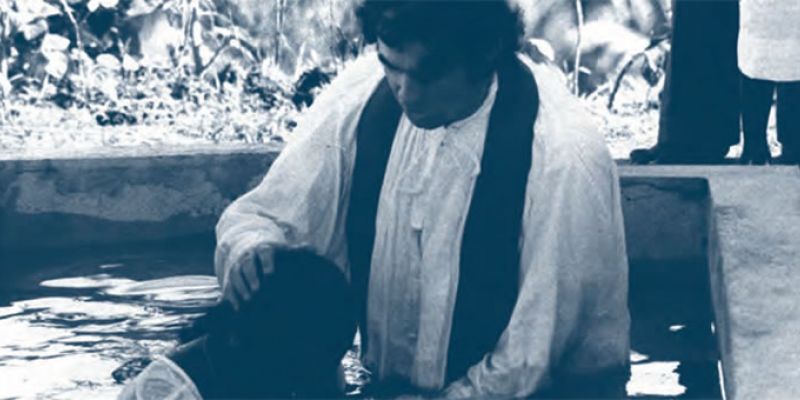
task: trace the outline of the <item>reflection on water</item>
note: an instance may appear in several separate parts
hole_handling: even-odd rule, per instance
[[[136,369],[143,358],[163,353],[177,342],[177,332],[216,301],[218,294],[217,282],[211,275],[211,252],[185,248],[166,251],[150,249],[123,250],[104,255],[73,254],[34,261],[26,258],[12,259],[17,267],[0,282],[0,398],[106,399],[115,397],[121,388],[110,373],[127,362]],[[632,274],[631,311],[633,319],[632,334],[632,377],[626,388],[630,396],[636,398],[720,398],[715,365],[717,358],[707,305],[697,306],[695,295],[685,296],[670,290],[661,278],[655,279]],[[344,361],[347,380],[355,389],[365,376],[351,351]]]
[[[635,398],[688,398],[721,399],[717,366],[719,357],[713,329],[713,315],[708,278],[708,270],[703,262],[681,262],[683,263],[632,265],[630,269],[630,281],[629,304],[632,320],[631,333],[631,378],[627,386],[628,395]]]
[[[27,257],[12,258],[11,281],[0,282],[0,399],[11,398],[113,399],[122,387],[112,379],[111,372],[128,360],[162,353],[175,344],[177,331],[215,302],[218,295],[216,279],[209,275],[197,275],[211,272],[209,254],[154,252],[137,252],[131,255],[120,256],[106,255],[55,257],[34,261]]]

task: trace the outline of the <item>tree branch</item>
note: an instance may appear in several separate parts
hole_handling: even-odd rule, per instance
[[[234,38],[233,36],[227,36],[221,45],[219,46],[206,64],[201,66],[201,69],[197,72],[198,76],[205,72],[205,70],[213,64],[218,57],[224,50],[228,48],[230,43]]]
[[[620,88],[622,80],[629,71],[633,64],[642,53],[639,53],[630,59],[624,66],[616,78],[614,85],[610,94],[607,106],[607,110],[612,110],[614,101],[617,94]]]

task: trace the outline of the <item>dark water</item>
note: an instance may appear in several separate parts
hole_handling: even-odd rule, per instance
[[[173,244],[159,248],[135,246],[102,250],[80,250],[67,253],[5,258],[1,267],[0,294],[0,398],[106,399],[115,397],[122,387],[112,377],[112,371],[129,361],[162,353],[177,343],[177,332],[215,301],[219,291],[212,275],[211,254],[207,246]],[[632,336],[632,377],[627,386],[630,397],[638,398],[720,398],[716,365],[718,357],[711,327],[711,316],[707,295],[707,283],[687,283],[688,279],[663,279],[676,271],[668,266],[637,266],[632,269],[631,313],[633,317]],[[352,351],[345,360],[347,379],[356,388],[364,376]]]
[[[688,398],[721,399],[718,365],[719,358],[713,324],[713,313],[708,278],[708,270],[704,263],[687,261],[678,263],[631,265],[630,278],[629,307],[632,319],[631,334],[632,360],[632,376],[627,386],[628,395],[635,398]]]

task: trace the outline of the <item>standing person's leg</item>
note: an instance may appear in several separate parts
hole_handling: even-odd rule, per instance
[[[740,161],[744,164],[764,164],[769,161],[770,155],[766,135],[767,125],[775,88],[775,82],[750,78],[742,74],[742,118],[744,146]]]
[[[673,20],[672,43],[660,113],[658,144],[655,148],[630,154],[633,163],[655,162],[660,164],[715,163],[723,162],[730,146],[739,141],[740,86],[737,62],[737,43],[739,20],[738,2],[732,1],[701,0],[673,0]],[[713,29],[709,29],[708,21],[715,21]]]
[[[352,344],[355,327],[349,287],[343,274],[331,263],[311,253],[302,251],[275,251],[275,271],[264,280],[262,287],[253,299],[235,313],[224,303],[202,318],[204,335],[179,347],[168,356],[166,363],[173,362],[189,377],[204,398],[333,397],[337,396],[337,369],[342,358]],[[146,369],[138,378],[140,387],[148,378]],[[163,379],[155,375],[154,380]]]
[[[789,164],[800,164],[800,82],[782,82],[777,84],[777,117],[778,139],[782,143],[783,151],[779,162]]]

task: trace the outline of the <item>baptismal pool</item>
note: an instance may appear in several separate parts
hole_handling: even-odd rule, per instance
[[[0,260],[0,399],[32,398],[43,399],[113,399],[121,389],[119,367],[125,364],[135,367],[136,360],[164,352],[177,342],[177,333],[214,302],[219,293],[212,271],[211,243],[204,241],[200,243],[171,243],[156,247],[152,245],[133,245],[102,249],[81,249],[33,255],[5,255]],[[678,265],[633,265],[631,269],[632,375],[626,387],[630,397],[640,399],[683,398],[721,398],[717,368],[718,356],[705,265],[684,264]],[[346,378],[353,389],[363,382],[365,374],[355,359],[355,346],[345,359]]]

